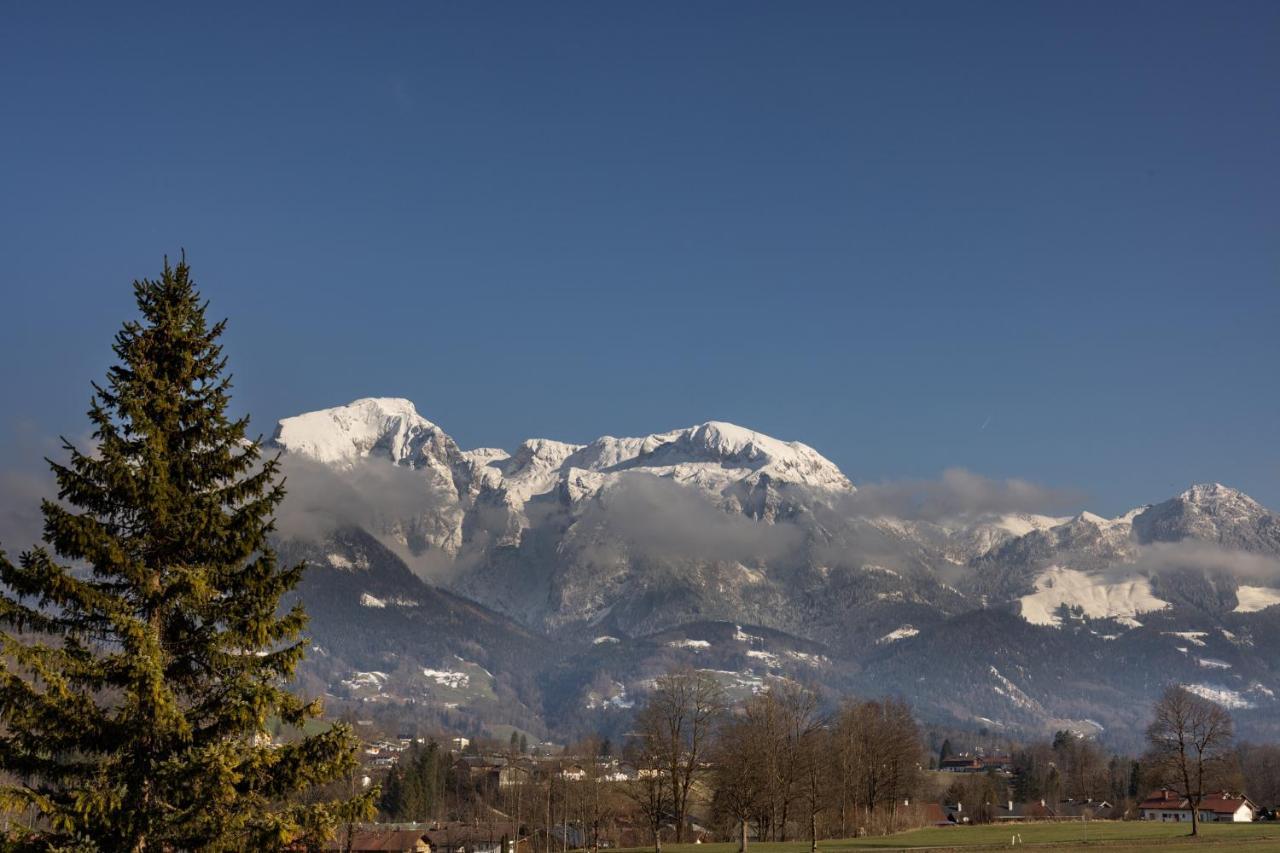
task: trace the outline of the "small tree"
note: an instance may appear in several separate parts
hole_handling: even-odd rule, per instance
[[[0,552],[0,643],[0,766],[17,780],[0,790],[5,805],[32,809],[44,825],[43,843],[54,846],[88,842],[103,851],[273,849],[326,835],[336,822],[369,814],[372,791],[348,801],[303,802],[297,795],[344,776],[357,765],[351,729],[343,725],[275,747],[266,733],[272,717],[298,727],[322,710],[285,689],[306,649],[301,606],[279,613],[281,598],[299,583],[304,566],[280,567],[268,542],[274,511],[284,496],[275,459],[261,461],[259,443],[245,441],[246,420],[227,417],[230,382],[218,341],[225,324],[206,325],[204,305],[183,261],[156,280],[134,282],[141,320],[125,323],[113,346],[120,363],[110,369],[105,387],[96,386],[89,414],[97,447],[91,454],[64,442],[71,462],[52,465],[60,500],[43,502],[45,543],[12,562]]]
[[[634,804],[639,816],[651,833],[655,853],[661,853],[661,831],[663,821],[671,811],[673,799],[670,773],[662,759],[662,754],[644,743],[644,737],[629,743],[626,755],[635,768],[635,778],[626,783],[625,792]]]
[[[768,782],[763,771],[764,765],[762,758],[769,744],[761,742],[758,721],[755,716],[760,707],[760,697],[751,697],[740,716],[728,717],[718,732],[712,756],[714,788],[713,810],[731,821],[738,839],[738,853],[746,853],[748,845],[749,821],[765,807]]]
[[[1147,730],[1147,740],[1151,750],[1143,769],[1186,799],[1191,806],[1191,835],[1198,835],[1199,807],[1206,791],[1219,780],[1231,757],[1232,721],[1227,711],[1215,703],[1191,693],[1183,687],[1175,685],[1168,688],[1154,706],[1153,719]]]

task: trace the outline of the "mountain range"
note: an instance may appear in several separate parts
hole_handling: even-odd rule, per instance
[[[636,438],[602,437],[585,445],[531,438],[512,450],[464,449],[404,399],[371,398],[280,420],[270,444],[283,455],[290,493],[280,519],[281,550],[312,565],[300,592],[312,615],[308,686],[371,713],[405,714],[477,732],[511,725],[541,737],[569,738],[588,731],[622,731],[655,675],[676,664],[712,671],[739,698],[783,677],[818,685],[831,696],[895,694],[910,699],[923,719],[997,733],[1034,734],[1065,728],[1133,744],[1143,728],[1151,700],[1172,681],[1229,707],[1246,736],[1279,736],[1280,517],[1239,491],[1219,484],[1201,485],[1118,516],[1041,514],[1030,500],[933,502],[873,485],[861,489],[815,449],[719,421]]]

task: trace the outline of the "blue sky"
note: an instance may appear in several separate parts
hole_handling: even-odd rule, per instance
[[[408,396],[466,446],[511,446],[528,435],[580,440],[727,419],[818,447],[857,482],[935,476],[949,466],[1085,490],[1101,512],[1163,498],[1196,481],[1222,480],[1280,508],[1280,49],[1280,4],[1272,2],[671,3],[216,4],[203,8],[10,3],[0,24],[0,363],[0,466],[25,466],[49,435],[82,433],[90,380],[102,377],[113,332],[131,312],[129,281],[158,273],[161,256],[184,247],[215,314],[231,318],[227,342],[241,405],[267,433],[277,417],[371,395]]]

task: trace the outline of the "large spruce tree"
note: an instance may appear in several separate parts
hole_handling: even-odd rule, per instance
[[[284,496],[277,459],[261,459],[259,443],[245,440],[246,420],[227,415],[230,381],[218,341],[225,323],[210,325],[184,260],[156,280],[134,282],[140,320],[125,323],[112,348],[120,361],[94,390],[90,413],[96,445],[90,452],[65,441],[69,464],[51,464],[58,486],[58,501],[43,502],[44,544],[11,561],[0,551],[0,652],[0,767],[11,776],[2,792],[4,804],[35,815],[41,844],[113,851],[297,849],[324,835],[334,823],[364,817],[372,803],[368,794],[346,800],[326,800],[319,787],[355,770],[355,742],[344,724],[276,746],[264,735],[272,717],[299,728],[321,710],[286,690],[305,649],[305,614],[299,605],[282,612],[281,599],[299,583],[304,566],[280,566],[269,543],[273,513]]]

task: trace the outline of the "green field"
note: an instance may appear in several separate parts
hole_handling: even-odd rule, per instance
[[[819,842],[819,851],[894,850],[934,849],[939,850],[1009,850],[1025,845],[1046,849],[1097,849],[1114,853],[1172,847],[1182,850],[1244,851],[1280,851],[1280,823],[1228,824],[1201,825],[1201,836],[1195,840],[1187,836],[1188,825],[1148,822],[1090,821],[1086,823],[1064,822],[921,829],[885,836]],[[736,843],[663,845],[663,853],[736,853]],[[751,843],[749,853],[807,853],[809,846],[807,842]],[[1020,834],[1021,844],[1011,847],[1011,838]]]

